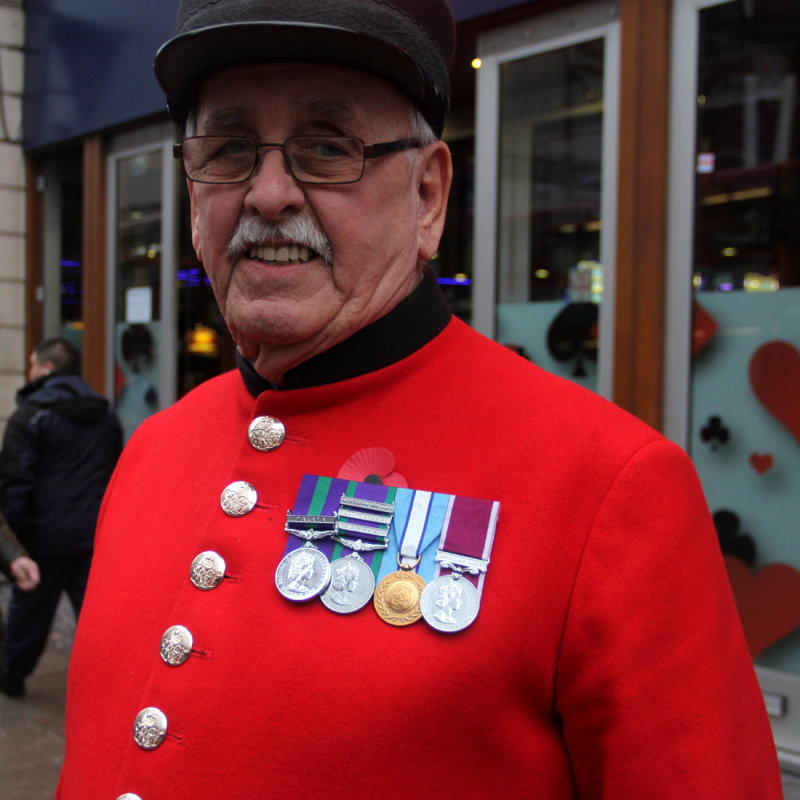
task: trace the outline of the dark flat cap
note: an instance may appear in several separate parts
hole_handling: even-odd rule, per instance
[[[158,50],[154,66],[156,77],[166,93],[173,119],[184,121],[198,83],[211,73],[230,66],[277,61],[305,61],[334,64],[357,69],[388,80],[416,103],[437,134],[441,135],[449,105],[450,93],[449,72],[455,44],[455,25],[446,0],[181,0],[178,13],[177,34]]]

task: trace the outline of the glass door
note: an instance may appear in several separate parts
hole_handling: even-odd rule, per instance
[[[235,366],[235,347],[216,304],[207,276],[194,254],[191,241],[189,196],[184,177],[172,154],[172,127],[164,126],[124,134],[113,144],[108,163],[108,263],[107,300],[110,348],[106,374],[111,376],[108,392],[112,396],[127,439],[144,419],[175,401],[203,381]]]
[[[477,93],[477,162],[476,193],[474,326],[547,369],[609,396],[612,376],[612,338],[618,58],[617,5],[603,2],[483,35],[479,41],[480,66]]]
[[[108,348],[114,361],[108,373],[113,379],[112,396],[127,439],[145,418],[174,401],[174,365],[169,355],[174,352],[174,282],[164,278],[173,272],[173,252],[175,170],[167,142],[160,145],[112,155],[109,160],[109,263],[111,267],[109,286],[109,319],[112,326],[112,347]]]
[[[800,765],[800,540],[796,526],[800,513],[800,296],[800,113],[796,96],[800,72],[800,6],[791,0],[766,3],[683,0],[675,8],[670,229],[669,364],[665,398],[671,437],[688,448],[698,470],[717,527],[720,543],[746,636],[764,691],[782,758]]]

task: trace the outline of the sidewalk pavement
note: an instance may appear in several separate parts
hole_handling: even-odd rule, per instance
[[[0,694],[0,799],[5,800],[53,800],[63,759],[64,743],[64,709],[67,670],[74,631],[74,621],[71,609],[64,596],[61,602],[46,650],[34,673],[26,682],[27,692],[25,698],[13,699]],[[0,588],[0,606],[5,619],[8,605],[9,586],[4,580]]]
[[[5,800],[53,800],[63,758],[64,742],[64,707],[67,671],[75,623],[68,603],[63,596],[46,651],[33,675],[28,680],[26,697],[19,699],[12,699],[0,694],[0,799]],[[800,776],[784,774],[784,800],[800,800]],[[5,615],[8,603],[9,586],[4,582],[0,587],[0,607]]]

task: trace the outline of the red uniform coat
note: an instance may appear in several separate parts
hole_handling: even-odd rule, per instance
[[[146,800],[170,798],[408,798],[661,798],[781,798],[780,780],[769,725],[734,607],[714,530],[694,471],[684,452],[638,421],[587,391],[547,374],[453,319],[444,332],[411,356],[364,376],[326,385],[250,396],[236,372],[214,379],[142,425],[124,452],[101,513],[93,571],[75,642],[69,683],[66,757],[58,797],[62,800],[112,800],[129,791]],[[317,600],[292,604],[277,593],[273,576],[286,542],[284,523],[304,473],[335,476],[351,454],[371,446],[389,449],[409,487],[501,502],[497,533],[478,619],[464,632],[443,635],[421,622],[402,629],[386,624],[368,607],[353,615],[332,614]],[[137,712],[152,705],[166,714],[169,734],[158,748],[147,751],[136,745],[131,732]],[[190,564],[204,550],[214,550],[226,559],[226,579],[212,591],[200,591],[189,582]],[[182,666],[167,666],[158,654],[162,633],[177,623],[192,631],[195,651]],[[261,413],[282,420],[286,441],[272,452],[258,452],[248,443],[248,424]],[[221,491],[235,480],[246,480],[258,490],[258,507],[238,519],[220,510]]]

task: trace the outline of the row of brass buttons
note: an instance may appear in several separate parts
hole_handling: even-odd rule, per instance
[[[135,720],[133,732],[135,743],[144,750],[156,749],[166,736],[168,723],[166,715],[157,707],[148,707],[139,712]],[[203,591],[209,591],[217,587],[225,577],[226,562],[216,551],[204,551],[193,559],[190,571],[190,580],[195,587]],[[190,657],[193,644],[193,635],[184,625],[173,625],[163,634],[160,645],[160,654],[163,661],[170,666],[180,666]],[[260,452],[268,452],[280,446],[285,438],[285,427],[280,421],[268,416],[259,416],[252,421],[248,429],[248,439],[252,447]],[[231,516],[241,516],[249,512],[255,505],[257,497],[254,488],[242,481],[227,486],[223,493],[222,508]],[[142,800],[135,793],[125,793],[116,800]]]

